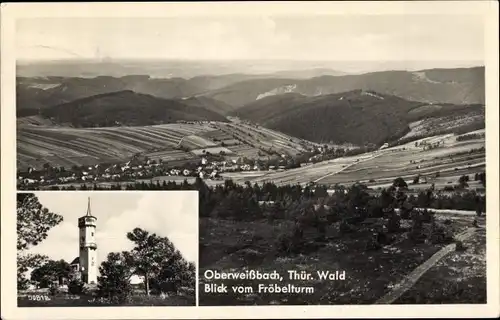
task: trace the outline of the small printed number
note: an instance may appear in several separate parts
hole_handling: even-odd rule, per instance
[[[36,301],[49,301],[51,300],[49,296],[41,295],[29,295],[28,298],[29,300]]]

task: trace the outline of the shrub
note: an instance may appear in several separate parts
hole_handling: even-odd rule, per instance
[[[477,219],[474,219],[472,223],[472,226],[476,228],[478,228],[479,227]]]
[[[455,250],[461,252],[466,251],[467,249],[467,248],[463,243],[463,242],[458,240],[457,242],[456,240],[456,245]]]
[[[276,246],[279,253],[287,254],[300,252],[303,244],[301,238],[299,238],[299,233],[295,231],[292,235],[284,233],[280,234],[278,237]]]
[[[389,218],[386,225],[388,232],[396,232],[400,230],[400,225],[401,219],[397,214],[393,213]]]
[[[427,238],[434,244],[444,243],[448,243],[452,241],[453,240],[453,236],[449,227],[445,225],[438,223],[432,223]]]
[[[352,225],[348,223],[346,219],[343,219],[340,224],[339,227],[339,231],[342,233],[352,233],[356,231],[356,228]]]
[[[57,285],[55,284],[51,284],[49,288],[49,295],[54,296],[58,294],[59,293],[59,289]]]
[[[482,214],[482,210],[480,206],[479,205],[476,209],[476,214],[479,218]]]
[[[373,238],[369,239],[366,243],[366,251],[370,251],[377,250],[383,247],[382,246],[377,240],[375,235]]]
[[[78,279],[77,279],[70,281],[70,283],[68,285],[68,292],[74,295],[78,295],[84,293],[84,283]]]

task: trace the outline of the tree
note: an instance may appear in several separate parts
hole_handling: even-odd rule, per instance
[[[68,292],[74,295],[78,295],[82,294],[85,290],[85,284],[79,279],[74,279],[70,281],[68,285]]]
[[[156,233],[151,234],[147,231],[136,227],[132,232],[127,233],[127,238],[135,244],[135,246],[130,252],[124,253],[127,264],[131,266],[134,273],[144,276],[145,290],[148,296],[150,292],[150,280],[153,278],[157,278],[166,265],[175,261],[180,254],[176,249],[173,243],[166,237],[161,237],[155,234]]]
[[[44,263],[48,258],[46,256],[38,254],[29,254],[18,252],[17,257],[17,286],[18,290],[23,290],[27,288],[29,282],[27,278],[26,280],[25,274],[28,270],[36,268]]]
[[[408,186],[404,179],[400,177],[396,178],[393,182],[393,186],[397,188],[407,188]]]
[[[196,276],[195,273],[196,269],[194,263],[186,261],[178,250],[176,250],[170,259],[166,260],[162,263],[161,268],[157,276],[151,279],[151,289],[158,293],[165,292],[172,292],[177,293],[180,287],[187,287],[194,288]]]
[[[461,188],[465,188],[468,187],[468,183],[467,183],[469,179],[467,175],[462,175],[459,179],[459,185]]]
[[[45,288],[49,287],[52,283],[56,281],[60,283],[63,278],[69,278],[69,274],[71,273],[71,269],[70,264],[63,260],[56,261],[54,260],[49,260],[40,267],[33,270],[31,274],[31,280],[37,282],[41,288]]]
[[[484,187],[486,187],[486,174],[487,173],[483,172],[479,174],[479,177],[478,175],[479,180],[483,186]]]
[[[414,178],[413,183],[414,184],[418,184],[420,180],[420,175],[418,175]]]
[[[99,268],[98,287],[97,295],[108,300],[113,303],[121,304],[128,301],[132,292],[132,287],[130,283],[130,278],[133,273],[127,261],[125,252],[119,253],[112,252],[107,255],[107,260],[102,262]]]
[[[63,221],[63,217],[57,214],[51,212],[41,204],[36,196],[32,193],[18,193],[17,196],[17,278],[19,289],[25,289],[27,285],[28,281],[25,277],[25,273],[31,268],[38,268],[43,262],[47,260],[47,256],[25,253],[28,249],[38,244],[46,238],[49,230]]]

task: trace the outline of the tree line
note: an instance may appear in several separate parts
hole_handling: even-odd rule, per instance
[[[170,181],[140,182],[122,184],[118,183],[106,186],[101,186],[97,184],[84,184],[77,186],[71,185],[67,187],[53,186],[49,190],[138,190],[147,191],[176,190],[199,190],[200,216],[226,216],[231,217],[239,214],[238,219],[246,219],[253,216],[263,216],[266,208],[258,202],[275,202],[275,206],[282,206],[287,209],[290,203],[299,203],[311,199],[327,199],[324,201],[332,201],[337,197],[336,193],[360,189],[368,194],[368,188],[362,184],[355,184],[348,188],[337,185],[333,187],[334,195],[330,195],[328,191],[329,187],[325,185],[314,185],[302,186],[298,184],[294,185],[278,185],[272,182],[267,182],[261,185],[247,182],[243,185],[237,184],[231,180],[225,180],[223,184],[215,186],[209,186],[199,177],[191,184],[186,180],[179,182]],[[472,190],[460,189],[452,189],[453,193],[437,191],[432,187],[434,196],[432,201],[427,204],[427,208],[465,210],[474,210],[485,202],[485,196],[479,194]],[[422,198],[426,196],[425,190],[416,195],[408,195],[408,202],[416,206],[422,206]],[[474,179],[479,180],[485,187],[486,174],[482,172],[475,175]],[[395,182],[398,187],[409,188],[403,178],[396,178]],[[370,192],[369,197],[373,200],[380,196]],[[463,180],[468,178],[460,178],[459,182]]]

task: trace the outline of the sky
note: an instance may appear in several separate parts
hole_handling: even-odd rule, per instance
[[[46,60],[78,58],[147,59],[232,60],[261,60],[340,61],[429,61],[468,62],[472,65],[484,60],[484,34],[483,17],[479,15],[421,15],[362,15],[240,16],[236,17],[222,16],[208,16],[160,18],[26,18],[17,20],[16,31],[17,59],[22,60]]]
[[[34,192],[41,204],[53,212],[63,216],[63,222],[48,231],[48,237],[28,252],[44,254],[55,260],[63,259],[70,263],[75,258],[79,255],[79,230],[77,224],[78,218],[86,214],[89,195],[91,202],[91,213],[97,218],[96,239],[98,249],[97,253],[99,265],[104,260],[109,252],[118,252],[132,249],[134,244],[126,238],[126,233],[138,227],[159,235],[168,237],[187,260],[197,263],[198,257],[198,196],[196,191],[138,192],[119,191],[121,192],[51,191],[47,192]]]

